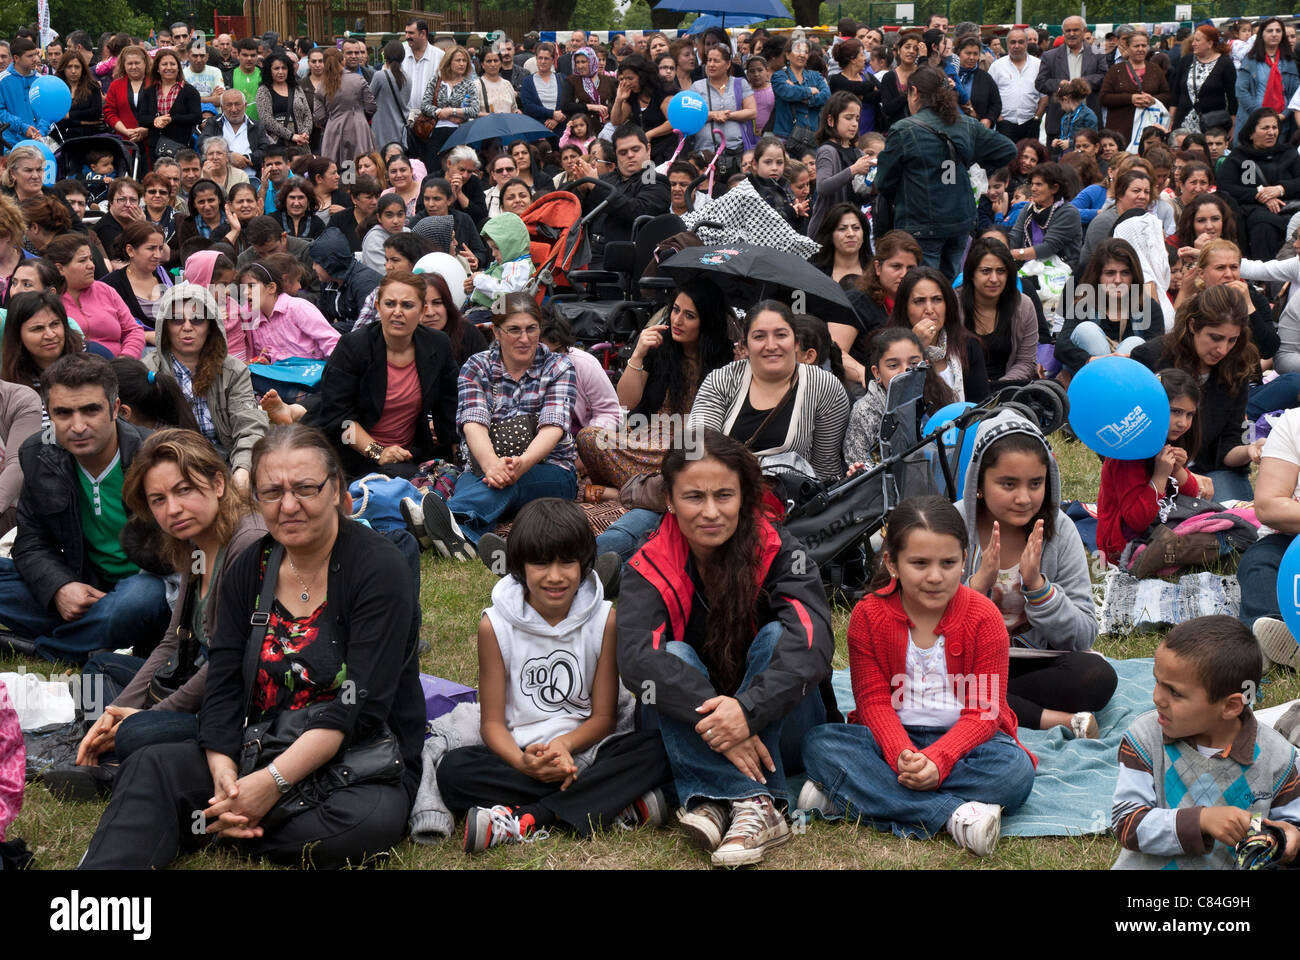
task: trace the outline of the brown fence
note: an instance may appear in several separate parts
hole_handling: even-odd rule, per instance
[[[532,29],[533,11],[485,9],[478,0],[448,0],[436,11],[397,6],[395,0],[251,0],[244,0],[244,17],[215,18],[219,30],[245,36],[274,31],[287,38],[303,35],[322,40],[347,32],[400,33],[406,21],[418,18],[428,21],[431,31],[446,33],[501,31],[517,39]]]

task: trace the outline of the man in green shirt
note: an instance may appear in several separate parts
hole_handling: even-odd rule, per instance
[[[110,363],[101,357],[83,353],[62,356],[42,375],[42,390],[52,427],[29,438],[18,451],[24,477],[12,559],[0,559],[0,622],[49,660],[83,663],[92,652],[133,645],[136,656],[147,656],[161,638],[171,617],[161,578],[141,570],[118,541],[129,516],[122,499],[123,478],[145,435],[127,421],[118,421],[118,383]]]
[[[257,89],[261,81],[261,71],[258,60],[258,42],[250,38],[243,38],[236,45],[239,60],[239,64],[231,73],[231,87],[243,93],[245,98],[247,116],[253,120],[258,120],[258,112],[255,104]]]

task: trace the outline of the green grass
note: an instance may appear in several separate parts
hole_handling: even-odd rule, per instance
[[[893,868],[897,869],[1107,869],[1119,850],[1114,837],[1003,838],[992,857],[976,861],[945,836],[928,841],[904,840],[868,828],[817,822],[767,858],[763,869]],[[473,858],[463,856],[455,839],[431,848],[404,841],[383,869],[708,869],[707,858],[691,847],[675,829],[604,834],[582,842],[560,834],[534,844],[500,847]],[[482,565],[434,559],[426,552],[421,596],[424,615],[422,634],[431,648],[421,659],[421,670],[472,686],[477,686],[476,626],[495,579]],[[36,853],[38,869],[72,868],[77,864],[97,824],[103,803],[66,804],[53,799],[43,787],[35,783],[26,788],[24,808],[8,835],[25,838]],[[1058,434],[1055,441],[1064,499],[1095,500],[1100,468],[1099,459],[1079,443],[1065,443]],[[1151,657],[1162,636],[1158,633],[1100,637],[1096,648],[1109,656],[1119,658]],[[175,866],[182,869],[272,869],[265,864],[238,858],[228,850],[214,848],[179,859]],[[1260,697],[1265,707],[1300,697],[1300,676],[1275,672],[1267,677]],[[845,640],[849,609],[835,609],[833,622],[837,639],[835,669],[848,668]],[[44,673],[50,666],[38,661],[0,658],[0,672],[23,666],[29,671]]]

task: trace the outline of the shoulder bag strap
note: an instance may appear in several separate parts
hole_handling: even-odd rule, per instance
[[[270,553],[262,580],[257,610],[250,617],[250,632],[244,655],[243,668],[243,678],[245,693],[243,715],[246,724],[251,706],[254,682],[262,645],[266,635],[270,612],[274,602],[279,569],[284,555],[284,546],[277,542]]]

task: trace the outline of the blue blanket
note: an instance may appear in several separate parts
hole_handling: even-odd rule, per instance
[[[1017,733],[1023,744],[1039,758],[1034,788],[1027,802],[1013,814],[1003,815],[1002,836],[1042,836],[1103,834],[1109,829],[1111,804],[1118,773],[1116,756],[1121,738],[1136,717],[1154,708],[1151,699],[1154,684],[1151,658],[1120,660],[1108,659],[1118,674],[1118,687],[1109,704],[1097,714],[1100,736],[1098,740],[1070,740],[1061,726],[1045,732],[1021,728]],[[855,707],[847,669],[834,673],[833,682],[839,709],[846,715]]]

